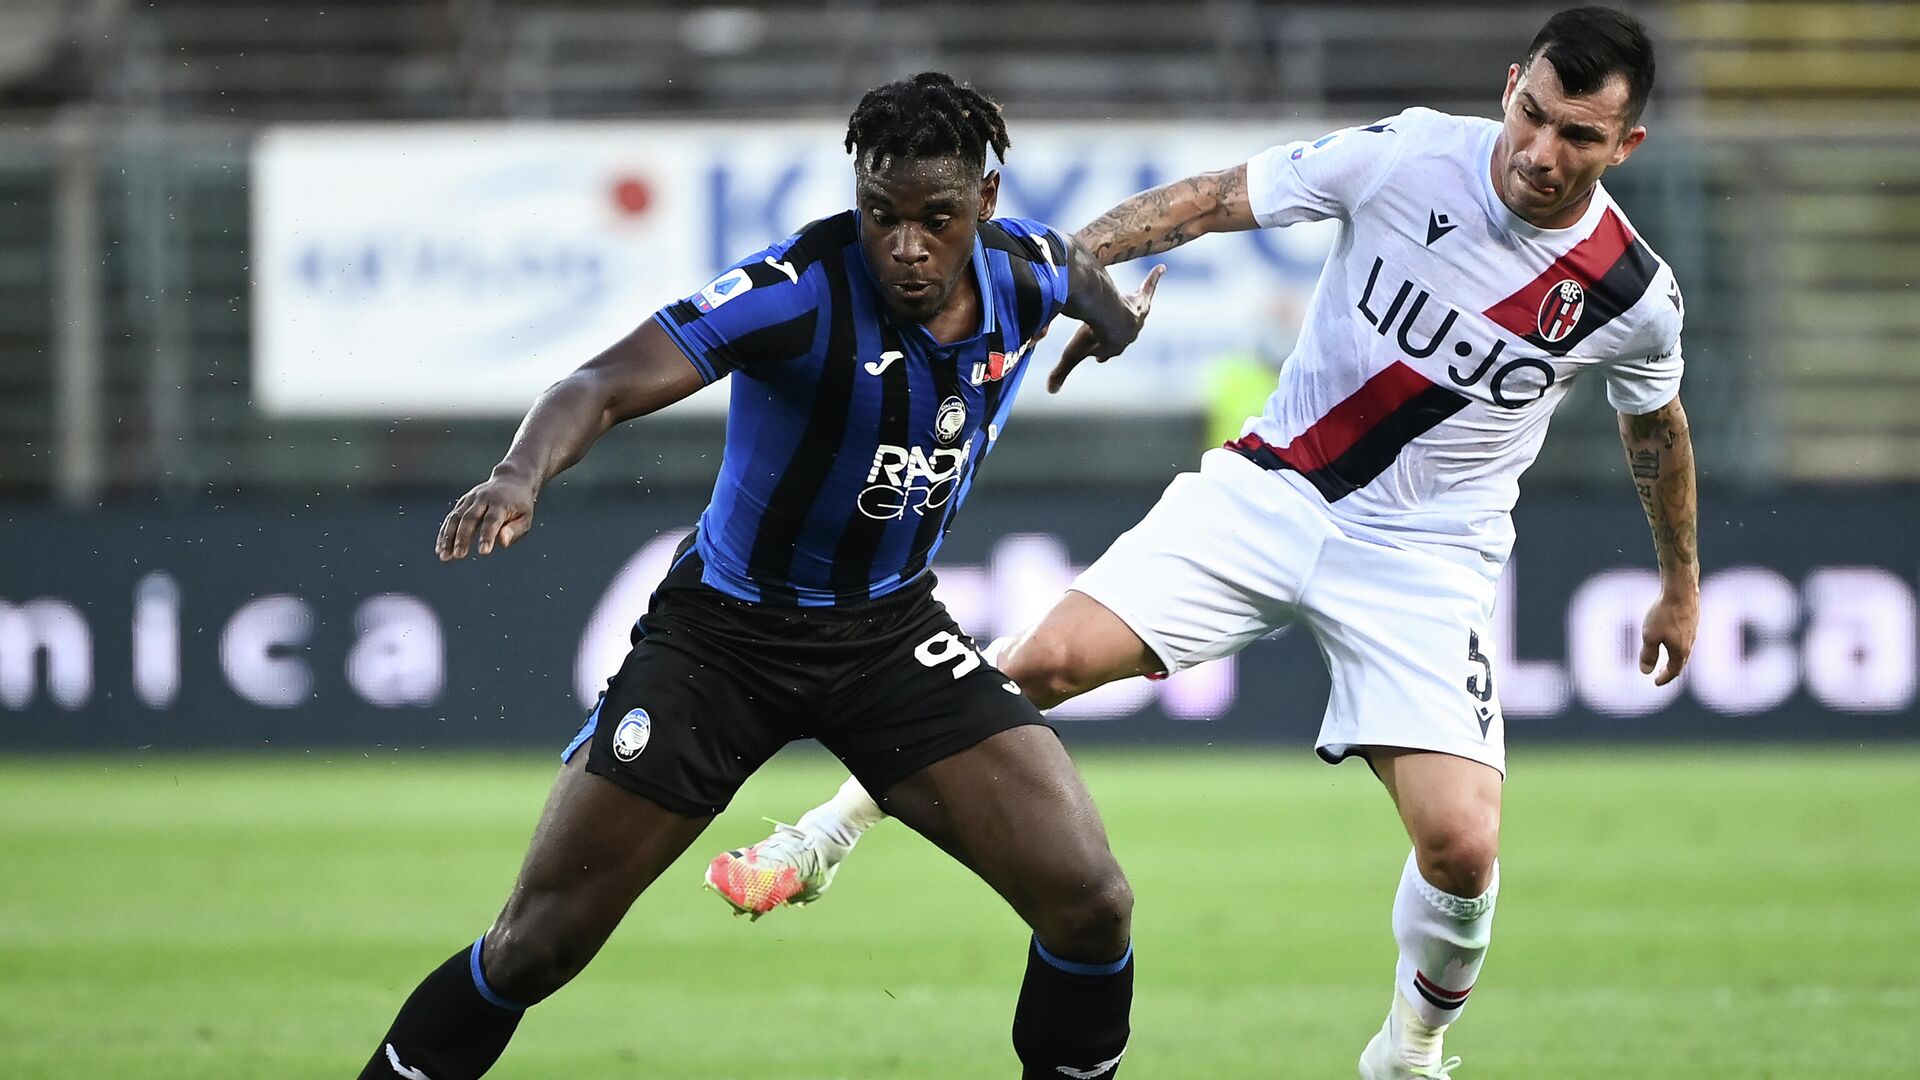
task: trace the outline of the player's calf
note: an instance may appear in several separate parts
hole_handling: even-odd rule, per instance
[[[1026,1077],[1108,1077],[1117,1071],[1127,1045],[1134,972],[1130,934],[1133,893],[1117,863],[1109,857],[1094,866],[1066,868],[1067,873],[1039,875],[1052,885],[1048,895],[1024,913],[1035,932],[1013,1026],[1013,1040]]]
[[[1058,956],[1035,940],[1030,944],[1028,962],[1013,1025],[1013,1042],[1023,1066],[1023,1080],[1057,1080],[1062,1075],[1080,1080],[1101,1080],[1116,1073],[1125,1053],[1130,1033],[1129,1013],[1134,981],[1133,955],[1130,945],[1122,954],[1103,963],[1077,963]]]
[[[506,1049],[526,1006],[500,995],[482,975],[483,940],[458,952],[428,975],[410,995],[359,1076],[361,1080],[466,1080],[482,1076]]]

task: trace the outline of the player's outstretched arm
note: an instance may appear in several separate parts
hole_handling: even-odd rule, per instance
[[[439,559],[450,561],[512,545],[532,527],[534,503],[548,480],[580,460],[599,437],[620,422],[653,412],[693,393],[704,385],[701,376],[656,321],[648,320],[631,334],[550,387],[539,398],[520,425],[509,450],[488,479],[463,495],[444,520],[435,543]]]
[[[1083,360],[1090,358],[1102,363],[1118,354],[1135,340],[1150,310],[1157,284],[1167,268],[1162,263],[1152,268],[1138,290],[1120,297],[1106,272],[1086,254],[1089,268],[1086,273],[1096,277],[1101,288],[1114,292],[1128,312],[1131,325],[1122,327],[1117,336],[1108,336],[1112,331],[1104,332],[1086,316],[1077,314],[1072,299],[1063,309],[1063,315],[1084,320],[1063,348],[1061,356],[1049,374],[1048,393],[1057,393],[1072,370]],[[1074,273],[1072,289],[1080,289],[1080,267],[1077,261],[1069,269]],[[1074,243],[1076,254],[1083,250]]]
[[[1620,414],[1619,428],[1637,491],[1652,530],[1662,583],[1661,597],[1648,612],[1643,628],[1642,672],[1652,675],[1664,646],[1668,662],[1655,679],[1656,685],[1665,685],[1680,675],[1693,647],[1699,620],[1699,569],[1697,551],[1697,503],[1694,463],[1687,417],[1678,397],[1664,406],[1644,415]]]
[[[1258,227],[1247,190],[1247,167],[1244,163],[1227,169],[1195,175],[1132,195],[1078,231],[1074,237],[1103,267],[1169,250],[1207,233],[1251,230]]]
[[[1090,357],[1101,363],[1120,353],[1135,341],[1149,313],[1157,284],[1165,269],[1165,264],[1154,266],[1137,292],[1123,296],[1103,266],[1084,245],[1074,239],[1067,240],[1069,285],[1068,298],[1061,313],[1083,323],[1070,340],[1048,378],[1049,393],[1057,392],[1074,366]]]

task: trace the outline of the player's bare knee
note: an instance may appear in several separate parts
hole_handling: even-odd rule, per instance
[[[1416,859],[1423,878],[1434,887],[1450,894],[1469,898],[1481,895],[1492,882],[1493,867],[1498,853],[1498,837],[1495,829],[1470,826],[1457,826],[1430,830],[1416,841]]]
[[[483,972],[491,990],[510,1001],[526,1005],[537,1003],[558,990],[583,970],[594,950],[572,939],[572,935],[552,927],[530,926],[522,922],[510,924],[503,920],[489,931],[482,950]]]
[[[1130,885],[1116,864],[1095,879],[1065,893],[1036,921],[1035,932],[1050,951],[1075,962],[1096,963],[1109,961],[1124,951],[1131,937],[1131,917],[1134,899]]]
[[[1085,670],[1086,660],[1071,643],[1050,635],[1033,634],[1021,639],[1002,654],[999,666],[1004,674],[1014,681],[1035,705],[1043,709],[1050,708],[1096,685]]]

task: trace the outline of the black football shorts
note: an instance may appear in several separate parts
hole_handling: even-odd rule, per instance
[[[799,738],[817,738],[877,797],[916,771],[1010,728],[1047,723],[1013,683],[984,660],[932,594],[932,574],[877,600],[828,608],[770,606],[735,599],[701,582],[701,557],[690,548],[680,555],[634,630],[633,647],[562,760],[587,747],[587,768],[684,816],[708,816],[721,812],[744,781],[784,745]]]

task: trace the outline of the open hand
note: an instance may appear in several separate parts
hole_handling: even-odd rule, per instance
[[[471,553],[490,555],[495,545],[508,548],[532,527],[535,498],[531,485],[525,481],[510,477],[495,476],[471,489],[457,501],[443,522],[436,540],[435,550],[440,561],[449,562],[467,557]]]
[[[1105,340],[1087,324],[1080,325],[1065,346],[1061,357],[1049,374],[1048,393],[1057,393],[1073,368],[1089,356],[1097,362],[1103,362],[1120,353],[1135,340],[1148,315],[1157,285],[1166,268],[1164,263],[1153,267],[1138,290],[1123,298],[1134,316],[1130,334],[1123,340]]]

